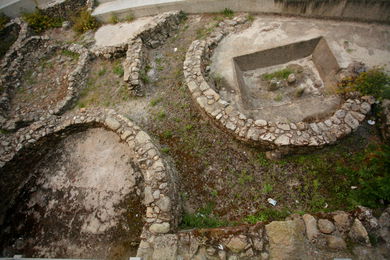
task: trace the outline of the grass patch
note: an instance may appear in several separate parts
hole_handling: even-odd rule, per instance
[[[114,74],[118,76],[119,77],[123,77],[124,73],[124,70],[122,65],[120,61],[117,61],[114,65],[113,70],[112,70]]]
[[[61,51],[61,54],[67,57],[69,57],[73,59],[74,60],[80,59],[79,58],[80,54],[75,52],[70,51],[70,50],[65,49]]]
[[[290,69],[286,68],[272,73],[266,73],[262,75],[262,79],[265,80],[279,79],[279,80],[283,79],[287,79],[289,75],[293,73],[294,72]]]
[[[192,214],[187,214],[189,213],[184,214],[180,227],[181,229],[198,228],[213,228],[225,226],[231,226],[233,223],[220,219],[220,218],[212,213],[215,207],[214,203],[208,203],[207,205],[202,208],[199,209],[196,213]]]
[[[111,24],[116,24],[120,22],[119,18],[114,14],[113,13],[110,17],[109,22]]]
[[[283,96],[280,94],[278,94],[274,99],[274,101],[279,102],[283,100]]]
[[[163,100],[162,97],[157,97],[159,98],[155,98],[150,101],[150,106],[154,107],[155,106],[161,102]]]
[[[244,218],[244,221],[251,224],[254,224],[258,222],[266,222],[278,220],[283,220],[292,213],[289,210],[285,209],[278,210],[274,209],[266,208],[262,208],[258,213],[254,215],[250,215]]]

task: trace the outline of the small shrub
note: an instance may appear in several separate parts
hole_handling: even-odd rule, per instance
[[[225,8],[221,13],[222,15],[228,18],[232,18],[234,16],[234,12],[233,10],[229,8]]]
[[[84,9],[85,10],[81,10],[78,15],[77,15],[72,19],[74,24],[73,26],[73,30],[78,33],[80,33],[80,34],[90,30],[93,30],[97,29],[100,25],[100,24],[91,14],[91,13]]]
[[[157,113],[157,119],[161,120],[165,118],[166,117],[166,113],[163,111],[161,111]]]
[[[109,20],[109,23],[112,24],[118,24],[116,23],[120,22],[118,17],[114,14],[112,14]]]
[[[170,149],[169,147],[164,147],[160,149],[162,150],[161,151],[164,153],[169,153]]]
[[[23,12],[22,17],[36,33],[40,33],[50,28],[61,27],[62,25],[62,19],[58,17],[51,17],[47,15],[43,14],[43,12],[42,11],[38,9],[38,10],[32,13],[24,13]]]
[[[219,74],[213,74],[212,73],[211,78],[214,83],[215,88],[217,91],[221,90],[221,89],[224,85],[224,78]]]
[[[0,30],[4,28],[4,27],[10,20],[10,18],[4,14],[2,13],[0,13]]]
[[[342,79],[338,86],[340,92],[344,93],[352,91],[358,91],[364,95],[371,95],[379,99],[386,98],[390,98],[390,76],[385,73],[383,68],[379,67],[376,67],[372,69],[365,72],[360,73],[357,77],[349,77]]]

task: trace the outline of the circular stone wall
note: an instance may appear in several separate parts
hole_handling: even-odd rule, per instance
[[[1,76],[0,87],[1,92],[0,109],[0,128],[7,130],[14,130],[27,125],[43,118],[48,114],[60,114],[66,110],[72,104],[76,97],[80,88],[84,85],[86,71],[89,58],[89,51],[85,48],[79,45],[75,44],[60,46],[49,41],[47,37],[33,36],[17,43],[14,47],[7,55],[2,64],[4,74]]]
[[[184,64],[185,80],[194,100],[201,110],[218,126],[234,135],[239,139],[255,145],[260,145],[270,148],[286,149],[295,147],[320,146],[334,142],[355,130],[364,119],[374,101],[372,97],[361,97],[357,93],[353,93],[339,104],[337,100],[328,102],[330,107],[323,110],[322,116],[311,118],[305,121],[275,120],[279,116],[274,116],[270,119],[262,115],[262,109],[257,110],[256,116],[248,112],[239,105],[238,98],[227,99],[218,87],[223,78],[210,74],[210,59],[216,47],[226,35],[236,33],[242,28],[245,21],[245,17],[238,17],[221,22],[205,40],[195,40],[188,50]],[[277,58],[285,63],[289,61],[310,55],[321,64],[319,71],[331,72],[335,77],[337,70],[337,61],[323,58],[323,54],[329,52],[329,48],[321,37],[303,42],[304,48],[295,48],[295,43],[263,52],[236,57],[230,60],[232,67],[225,70],[232,72],[231,77],[237,76],[236,80],[240,82],[240,75],[258,66],[259,58],[268,58],[268,63],[261,60],[266,66],[277,65],[273,61]],[[328,104],[325,99],[321,98],[313,101],[312,107],[318,107],[318,103]],[[335,81],[335,78],[322,78],[322,82]],[[244,95],[242,88],[237,88],[236,93]],[[224,54],[225,59],[230,54]],[[252,42],[247,40],[246,45]],[[303,108],[308,104],[303,103]]]
[[[3,247],[7,249],[14,244],[20,247],[36,244],[35,250],[46,256],[45,246],[57,249],[49,250],[46,255],[65,256],[81,243],[86,247],[95,243],[109,243],[110,239],[118,235],[132,239],[114,249],[114,254],[131,246],[131,242],[139,242],[140,238],[144,241],[143,246],[154,247],[153,238],[175,230],[178,224],[179,205],[177,196],[175,171],[163,160],[157,148],[148,135],[126,118],[110,110],[87,110],[61,117],[51,116],[45,120],[36,122],[22,129],[9,138],[2,136],[0,141],[3,146],[0,152],[0,186],[5,195],[1,197],[0,225],[4,228],[17,226],[22,233],[30,225],[18,219],[11,219],[7,217],[27,213],[28,217],[35,221],[41,221],[43,233],[34,237],[41,240],[37,244],[33,240],[4,242]],[[123,223],[115,234],[106,235],[118,223]],[[51,229],[47,222],[51,224],[60,221],[58,229]],[[103,127],[108,130],[99,129],[85,130],[92,127]],[[68,230],[67,237],[62,237],[63,230]],[[64,225],[61,220],[68,221],[69,225]]]

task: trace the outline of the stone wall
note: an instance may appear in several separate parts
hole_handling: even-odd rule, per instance
[[[80,111],[61,117],[53,115],[48,115],[40,121],[34,123],[27,127],[20,130],[11,136],[1,135],[0,140],[2,145],[0,149],[0,187],[4,195],[0,199],[1,216],[12,204],[16,196],[23,188],[23,184],[29,176],[26,176],[26,168],[36,165],[41,154],[48,151],[54,141],[65,137],[73,132],[82,130],[89,127],[103,127],[118,134],[123,142],[128,144],[134,161],[143,174],[144,183],[143,202],[147,208],[142,237],[145,241],[150,241],[156,236],[176,230],[179,221],[180,207],[177,189],[177,179],[175,170],[164,160],[158,148],[148,134],[143,131],[131,121],[121,115],[117,114],[112,110],[105,110],[99,109],[91,110],[81,109]]]
[[[87,66],[90,59],[90,54],[87,48],[80,45],[73,44],[62,46],[50,43],[48,37],[38,36],[32,36],[26,39],[27,26],[23,23],[19,38],[7,53],[1,65],[3,73],[0,79],[0,86],[3,90],[1,94],[0,105],[0,128],[11,130],[37,120],[43,115],[47,113],[52,114],[61,114],[73,104],[77,97],[80,89],[85,85],[87,71]],[[32,113],[19,113],[17,110],[15,116],[9,118],[8,113],[10,109],[9,104],[14,92],[21,84],[23,68],[27,63],[36,63],[38,60],[30,60],[26,57],[31,53],[42,52],[42,57],[61,49],[68,50],[79,54],[79,58],[76,67],[67,77],[67,94],[63,99],[55,104],[48,110],[39,110]]]
[[[195,40],[188,49],[183,67],[185,80],[194,101],[201,111],[207,115],[216,126],[233,135],[238,139],[253,145],[266,147],[268,149],[276,149],[286,152],[292,148],[319,147],[332,143],[356,130],[364,119],[366,114],[370,112],[371,106],[375,101],[372,97],[367,96],[361,97],[356,93],[352,93],[346,97],[346,100],[334,114],[320,121],[310,123],[304,122],[291,123],[275,122],[269,122],[265,120],[255,120],[246,116],[237,109],[235,105],[223,100],[214,88],[208,83],[207,72],[205,71],[214,48],[227,34],[233,32],[238,29],[241,23],[245,22],[245,18],[236,17],[232,20],[222,21],[210,36],[204,40]]]
[[[123,62],[124,74],[124,81],[128,83],[130,93],[134,95],[142,95],[144,83],[142,79],[142,73],[145,73],[144,69],[146,64],[148,63],[147,56],[147,48],[156,48],[160,46],[175,32],[178,27],[178,25],[182,19],[182,13],[175,11],[177,12],[169,12],[158,15],[153,18],[153,21],[143,27],[139,33],[125,43],[114,46],[98,47],[92,48],[95,55],[106,58],[117,58],[126,55],[125,61]]]
[[[208,229],[198,229],[186,231],[181,231],[176,234],[163,235],[154,241],[156,245],[153,250],[148,251],[139,249],[139,255],[145,259],[213,259],[217,260],[234,259],[257,259],[262,260],[273,259],[278,260],[327,259],[361,257],[358,259],[384,259],[390,252],[390,207],[381,212],[378,217],[374,217],[371,210],[360,206],[358,209],[352,212],[339,211],[328,213],[319,213],[315,215],[306,214],[302,216],[296,214],[288,217],[283,221],[274,221],[270,223],[259,223],[252,225],[243,225],[239,226]],[[375,241],[376,245],[370,242]]]

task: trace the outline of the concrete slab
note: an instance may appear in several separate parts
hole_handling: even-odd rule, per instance
[[[128,23],[120,23],[113,25],[105,25],[99,28],[96,32],[94,37],[96,42],[95,45],[99,47],[112,46],[124,43],[129,39],[135,36],[144,26],[152,21],[152,17],[144,17],[135,20],[135,21]]]

